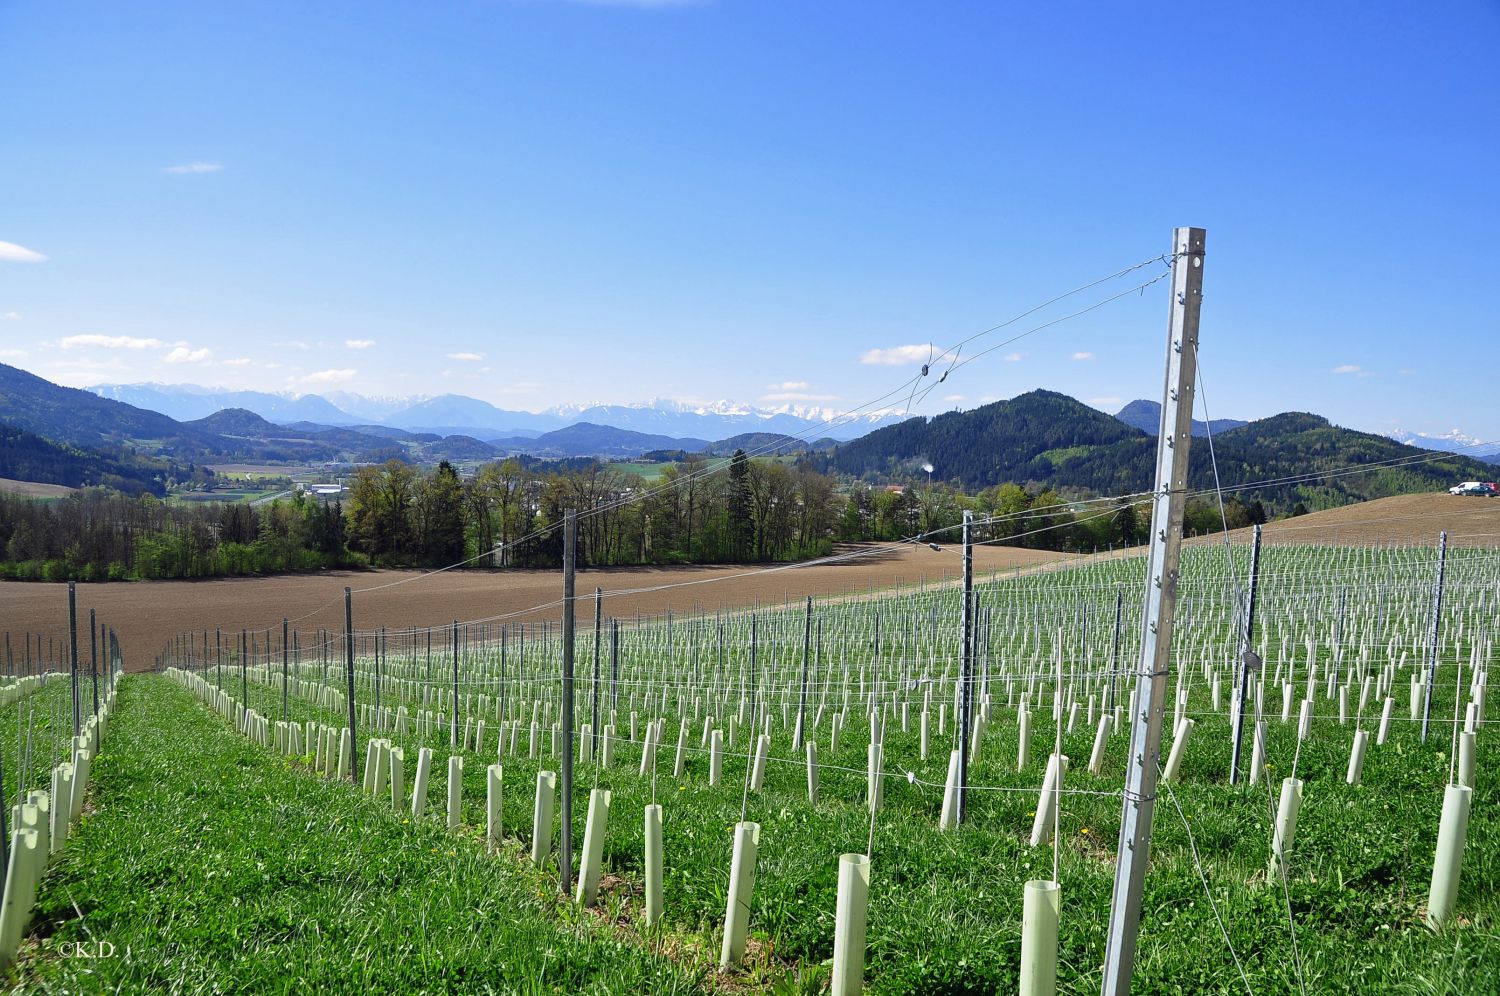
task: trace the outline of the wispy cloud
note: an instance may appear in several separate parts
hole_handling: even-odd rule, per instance
[[[1005,362],[1020,362],[1025,355],[1017,351],[1009,354],[1004,357]]]
[[[28,355],[25,350],[15,349],[4,349],[0,351],[0,359],[18,359],[26,357]]]
[[[1336,375],[1344,375],[1357,374],[1363,371],[1359,365],[1353,364],[1344,364],[1334,367],[1331,372]]]
[[[5,241],[0,241],[0,261],[31,263],[46,261],[49,257],[39,252],[17,244]]]
[[[792,391],[786,392],[775,392],[763,395],[760,399],[764,402],[823,402],[837,400],[837,395],[811,393]]]
[[[785,381],[787,382],[775,383],[768,385],[767,390],[774,391],[804,391],[808,389],[809,385],[807,381]]]
[[[279,348],[286,348],[302,350],[310,350],[312,345],[307,342],[298,340],[292,340],[290,341],[283,341],[273,342],[272,345]]]
[[[943,400],[946,402],[961,402],[965,400],[965,396],[961,394],[951,394],[945,396]]]
[[[0,319],[11,321],[18,321],[22,319],[21,314],[15,311],[9,311],[0,316]]]
[[[936,358],[936,353],[931,344],[912,344],[886,348],[876,348],[868,350],[860,356],[860,363],[870,365],[889,365],[893,366],[923,363]]]
[[[231,367],[240,367],[248,365],[252,363],[251,359],[247,357],[237,357],[221,361],[219,365]]]
[[[211,357],[211,350],[207,348],[193,349],[186,345],[177,345],[165,358],[165,362],[172,364],[197,364],[205,362]]]
[[[357,377],[357,370],[350,368],[317,371],[299,378],[300,383],[312,385],[328,385],[345,383]]]
[[[127,336],[110,336],[99,334],[80,334],[63,338],[59,344],[64,349],[71,349],[92,347],[110,349],[125,349],[138,350],[164,348],[169,344],[157,338],[143,338]]]
[[[362,350],[370,348],[375,345],[375,341],[367,339],[346,339],[345,344],[346,348],[357,350]]]
[[[188,164],[165,167],[164,172],[177,175],[215,173],[225,168],[220,164],[200,161],[196,161]]]
[[[481,362],[485,357],[481,354],[470,352],[459,352],[446,354],[446,358],[457,361],[468,362]]]
[[[1075,361],[1092,361],[1095,357],[1092,352],[1080,351],[1073,354],[1071,358]]]
[[[1086,403],[1093,407],[1100,408],[1107,406],[1116,406],[1122,404],[1123,399],[1119,397],[1110,396],[1108,397],[1097,397],[1088,399]]]

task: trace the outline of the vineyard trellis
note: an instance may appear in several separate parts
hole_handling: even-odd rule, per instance
[[[878,866],[883,835],[875,813],[896,810],[901,824],[924,823],[936,835],[948,778],[939,742],[962,748],[957,706],[967,683],[975,698],[975,730],[962,754],[973,763],[973,819],[958,833],[1007,834],[1016,812],[1000,799],[1023,796],[1054,808],[1054,824],[1031,838],[1071,849],[1059,826],[1074,810],[1101,836],[1112,823],[1100,804],[1121,801],[1126,701],[1107,703],[1140,626],[1141,557],[1122,557],[975,584],[975,668],[970,683],[961,679],[960,587],[924,586],[887,595],[658,618],[616,619],[597,613],[601,665],[578,680],[584,703],[574,760],[591,784],[620,794],[637,778],[648,793],[665,743],[675,783],[720,792],[737,782],[732,810],[753,817],[762,805],[784,805],[794,776],[809,807],[860,806],[874,830],[871,859]],[[1296,867],[1295,826],[1273,834],[1272,771],[1285,771],[1306,790],[1305,748],[1337,739],[1348,757],[1380,715],[1370,750],[1419,741],[1427,661],[1437,660],[1431,722],[1451,725],[1453,783],[1473,784],[1473,737],[1482,729],[1500,566],[1495,551],[1461,548],[1449,551],[1442,643],[1430,647],[1431,599],[1438,561],[1433,548],[1269,545],[1261,553],[1259,627],[1252,646],[1264,665],[1250,674],[1246,722],[1252,732],[1252,767],[1243,787],[1215,802],[1260,814],[1267,856],[1276,855],[1278,876]],[[551,623],[460,623],[435,635],[459,649],[459,711],[453,714],[450,683],[427,664],[430,630],[363,630],[327,641],[354,658],[354,699],[322,676],[316,648],[299,642],[286,671],[272,643],[248,666],[251,711],[291,695],[306,744],[308,724],[333,730],[354,705],[361,727],[406,756],[459,741],[458,756],[501,765],[507,782],[562,759],[562,634]],[[1190,821],[1193,783],[1226,783],[1227,749],[1239,700],[1233,679],[1245,639],[1243,589],[1252,553],[1247,547],[1195,546],[1185,552],[1170,694],[1174,751],[1182,744],[1171,791]],[[1063,785],[1039,790],[1031,744],[1044,732],[1061,741]],[[196,672],[206,687],[215,683],[214,659],[180,654],[174,643],[162,664]],[[620,870],[645,867],[618,839],[603,849]],[[868,901],[877,918],[883,901],[877,876]],[[1091,763],[1077,772],[1064,759],[1087,752]],[[652,800],[670,828],[674,806]],[[804,737],[816,751],[797,749],[798,716]],[[677,919],[668,889],[664,921]],[[1122,648],[1115,645],[1113,620],[1119,613]],[[661,897],[661,886],[648,878],[642,887]],[[502,823],[514,829],[529,822],[519,815]],[[601,663],[608,629],[611,665]],[[1407,708],[1394,709],[1403,683]],[[550,818],[536,836],[555,835]]]

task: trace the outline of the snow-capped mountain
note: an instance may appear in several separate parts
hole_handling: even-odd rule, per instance
[[[848,416],[831,409],[788,405],[767,409],[734,402],[691,403],[668,399],[655,399],[648,402],[623,405],[561,405],[546,412],[570,423],[587,422],[661,435],[718,439],[747,432],[769,432],[790,435],[807,435],[810,440],[826,436],[842,440],[856,438],[871,430],[901,419],[901,414],[886,411]]]
[[[1384,433],[1387,437],[1402,443],[1427,449],[1458,453],[1483,460],[1500,454],[1500,440],[1483,440],[1454,428],[1445,433],[1436,434],[1416,433],[1398,429]]]
[[[889,409],[847,415],[829,407],[788,404],[767,408],[725,400],[702,403],[660,398],[633,404],[568,403],[540,412],[503,409],[484,401],[460,395],[397,397],[369,397],[342,390],[325,395],[239,391],[190,385],[134,384],[89,387],[93,393],[184,420],[200,419],[226,408],[244,408],[276,423],[310,422],[328,425],[382,425],[412,431],[467,435],[485,439],[536,435],[584,422],[661,436],[717,440],[749,432],[768,432],[814,439],[829,437],[846,441],[907,417],[903,410]]]
[[[229,408],[240,408],[252,411],[270,421],[281,423],[307,421],[334,426],[352,425],[362,421],[319,395],[230,390],[197,386],[149,383],[129,385],[98,385],[87,389],[99,396],[163,414],[179,421],[197,420]]]
[[[322,395],[332,404],[363,422],[380,423],[393,414],[430,399],[429,395],[394,396],[390,395],[368,396],[345,391],[332,391]]]

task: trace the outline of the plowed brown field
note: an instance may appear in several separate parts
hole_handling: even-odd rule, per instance
[[[78,585],[79,614],[85,660],[88,609],[119,633],[130,670],[147,669],[171,635],[189,631],[279,628],[283,616],[295,619],[302,632],[343,627],[342,587],[353,587],[356,628],[425,626],[500,616],[527,621],[558,618],[562,579],[558,571],[521,570],[500,572],[452,572],[420,578],[420,572],[382,571],[199,581],[171,581]],[[581,571],[577,591],[586,598],[597,585],[607,592],[605,613],[623,618],[635,614],[745,607],[805,597],[850,594],[901,584],[940,583],[959,575],[957,546],[944,546],[940,552],[909,546],[831,564],[766,570],[755,566],[683,567]],[[1268,542],[1322,544],[1436,544],[1439,531],[1446,530],[1453,546],[1500,546],[1500,499],[1428,494],[1393,497],[1268,524],[1264,532]],[[65,653],[67,625],[66,586],[58,584],[0,582],[0,631],[11,633],[13,653],[19,657],[23,634],[42,634]],[[978,576],[1067,560],[1067,556],[1046,552],[981,546],[974,551]],[[1245,529],[1234,534],[1236,543],[1249,538]]]

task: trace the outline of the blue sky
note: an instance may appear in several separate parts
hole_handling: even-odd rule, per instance
[[[1166,251],[1173,225],[1209,229],[1201,366],[1211,415],[1234,418],[1310,409],[1353,427],[1499,437],[1500,312],[1494,304],[1500,99],[1500,3],[1195,5],[509,0],[431,4],[61,4],[12,0],[0,6],[0,58],[7,67],[0,130],[0,359],[70,385],[147,380],[364,394],[465,393],[511,408],[663,397],[848,408],[884,393],[917,368],[864,360],[916,356],[997,324],[1061,292]],[[969,363],[928,397],[928,413],[1046,386],[1105,407],[1160,393],[1166,298],[1160,284]],[[1036,316],[1058,317],[1155,275],[1149,267]]]

